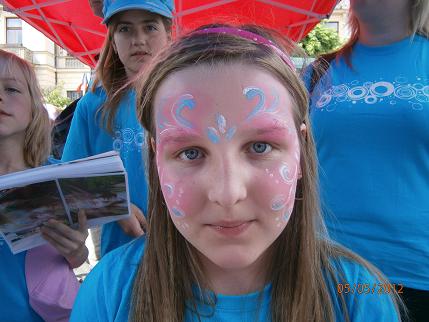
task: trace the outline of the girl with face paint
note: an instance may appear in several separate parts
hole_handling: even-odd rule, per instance
[[[91,89],[78,103],[63,152],[62,160],[69,161],[113,150],[119,152],[129,177],[131,208],[131,218],[104,225],[101,236],[101,256],[113,249],[143,234],[146,223],[144,215],[147,209],[147,183],[145,179],[145,167],[142,156],[146,153],[145,134],[137,119],[135,108],[135,92],[132,87],[133,81],[140,72],[147,67],[160,50],[170,41],[171,34],[172,14],[174,6],[174,0],[155,0],[151,1],[131,0],[104,0],[103,5],[103,23],[107,24],[108,32],[96,69],[96,78]]]
[[[345,294],[342,288],[367,283],[372,286],[385,281],[378,272],[362,259],[328,240],[319,216],[316,164],[313,141],[308,123],[306,90],[295,70],[287,53],[292,47],[277,45],[268,31],[253,27],[239,28],[217,25],[197,30],[175,43],[160,57],[141,87],[138,106],[140,119],[150,135],[148,139],[151,146],[148,157],[150,190],[149,207],[149,229],[146,241],[140,239],[106,256],[85,281],[72,315],[72,321],[112,320],[119,321],[246,321],[358,321],[377,320],[381,315],[385,321],[398,321],[399,317],[394,295],[374,292]],[[111,295],[103,303],[103,293],[108,287]]]

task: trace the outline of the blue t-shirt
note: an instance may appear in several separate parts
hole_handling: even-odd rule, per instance
[[[87,277],[79,291],[71,316],[70,322],[100,321],[109,322],[109,321],[122,322],[128,321],[131,294],[136,273],[144,251],[145,238],[140,238],[106,255]],[[239,296],[217,295],[217,304],[214,312],[209,306],[200,304],[197,308],[202,318],[201,322],[222,322],[271,321],[270,314],[271,286],[269,285],[263,290],[262,299],[259,293],[255,293]],[[391,299],[387,294],[349,294],[345,297],[347,307],[351,321],[378,321],[382,320],[386,322],[399,321]],[[348,260],[342,260],[337,262],[344,274],[344,281],[348,281],[351,285],[359,283],[377,283],[377,279],[361,266]],[[331,284],[330,291],[334,301],[334,310],[338,321],[343,321],[343,316],[340,309],[341,304],[336,302],[337,286]],[[184,322],[198,322],[197,316],[190,309],[186,309]]]
[[[30,307],[25,272],[25,263],[26,251],[13,255],[5,240],[0,235],[0,317],[0,321],[15,322],[23,322],[21,321],[36,322],[43,321],[35,311]],[[60,161],[50,158],[46,161],[46,165],[58,163]]]
[[[43,321],[35,311],[30,306],[25,274],[25,261],[26,251],[15,255],[12,254],[4,239],[0,237],[0,292],[0,321],[15,322],[20,322],[24,321],[35,322]]]
[[[312,95],[310,113],[320,167],[320,189],[325,220],[331,237],[373,263],[394,283],[421,290],[429,290],[429,39],[417,35],[389,45],[378,47],[365,46],[359,43],[354,46],[351,58],[353,69],[349,68],[343,58],[332,62],[327,72],[315,87]]]
[[[97,87],[95,92],[90,91],[79,101],[74,115],[63,153],[62,160],[67,161],[78,159],[113,150],[118,151],[128,174],[128,181],[131,201],[146,214],[147,204],[147,183],[145,174],[144,157],[146,146],[144,130],[137,120],[135,91],[130,91],[122,98],[114,121],[113,136],[100,126],[101,112],[97,114],[98,109],[104,104],[107,98],[105,91],[101,87]],[[132,240],[130,236],[126,235],[118,224],[114,222],[103,226],[101,238],[101,252],[102,256],[111,250]]]

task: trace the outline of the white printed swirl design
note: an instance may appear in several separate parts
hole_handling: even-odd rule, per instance
[[[397,102],[402,101],[401,106],[406,103],[415,110],[420,110],[424,108],[424,104],[429,103],[429,86],[426,79],[420,77],[416,77],[416,81],[413,82],[402,76],[397,76],[393,82],[380,80],[375,82],[367,81],[360,83],[358,79],[346,84],[341,84],[333,86],[320,93],[314,105],[317,109],[329,111],[334,111],[337,103],[348,102],[355,104],[359,102],[369,105],[377,103],[384,100],[387,100],[385,104],[389,104],[391,106],[395,106]]]

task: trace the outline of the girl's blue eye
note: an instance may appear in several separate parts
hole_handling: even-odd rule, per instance
[[[184,150],[184,151],[180,153],[179,157],[183,160],[193,160],[201,158],[201,153],[198,149],[192,148],[190,149]]]
[[[256,142],[251,145],[251,151],[258,154],[262,154],[270,152],[272,149],[271,145],[268,144],[263,142]]]

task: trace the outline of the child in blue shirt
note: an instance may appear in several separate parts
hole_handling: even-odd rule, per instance
[[[137,120],[135,108],[135,93],[131,85],[134,78],[169,41],[171,33],[171,21],[174,4],[172,0],[164,1],[153,1],[105,0],[104,5],[104,18],[103,22],[107,25],[108,33],[96,70],[96,77],[91,90],[80,100],[76,109],[61,160],[68,161],[93,155],[112,150],[119,151],[129,178],[130,196],[132,204],[132,215],[130,219],[104,225],[102,229],[101,242],[101,255],[102,255],[144,233],[145,219],[143,215],[147,208],[147,183],[145,177],[145,167],[143,159],[146,150],[144,130]]]
[[[70,321],[381,321],[400,321],[393,286],[387,292],[379,285],[388,286],[387,281],[371,266],[362,259],[327,239],[320,216],[316,184],[317,174],[314,144],[308,120],[308,99],[305,87],[295,70],[285,46],[264,29],[249,26],[240,28],[214,24],[195,31],[174,43],[159,59],[148,74],[138,96],[139,118],[148,133],[149,155],[149,227],[146,241],[141,238],[107,255],[89,275],[80,291]]]
[[[88,254],[85,242],[87,235],[86,216],[79,214],[79,229],[75,230],[55,220],[50,220],[41,228],[42,236],[50,243],[15,255],[10,250],[5,241],[0,236],[0,321],[62,321],[68,320],[79,284],[72,270],[84,262]],[[0,49],[0,175],[52,163],[48,158],[50,150],[50,123],[48,114],[43,105],[42,97],[32,65],[12,54]]]

